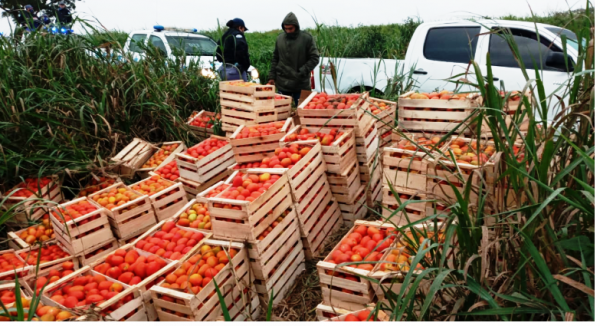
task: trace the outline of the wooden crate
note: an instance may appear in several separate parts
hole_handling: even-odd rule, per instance
[[[383,185],[382,212],[383,221],[385,222],[394,224],[398,226],[403,226],[415,222],[424,218],[428,215],[428,208],[432,207],[434,203],[430,202],[414,203],[408,204],[405,209],[394,214],[395,211],[399,208],[399,204],[392,191],[387,185]],[[428,200],[428,195],[424,192],[419,192],[408,188],[394,187],[394,189],[400,198],[402,202],[410,200]]]
[[[31,301],[32,296],[32,292],[29,291],[22,283],[19,287],[21,298],[23,298],[27,299]],[[2,292],[8,290],[16,294],[15,292],[16,288],[16,284],[13,282],[9,282],[11,283],[0,284],[0,292]],[[16,308],[16,302],[12,302],[7,304],[3,303],[3,308],[10,309]],[[2,313],[4,314],[6,310],[2,309]]]
[[[234,200],[217,197],[210,198],[208,206],[213,230],[213,236],[218,239],[229,239],[239,241],[256,240],[261,232],[265,229],[284,211],[293,205],[293,200],[290,191],[288,177],[286,173],[286,169],[248,169],[248,173],[265,173],[276,174],[282,176],[271,187],[252,202],[238,200]],[[230,205],[240,209],[230,209],[218,207],[225,205]],[[231,179],[237,174],[235,173],[229,178]],[[272,214],[268,213],[272,210]]]
[[[280,94],[276,94],[275,96],[274,103],[275,107],[279,107],[289,105],[291,106],[292,104],[292,98],[293,97]]]
[[[421,152],[408,151],[391,147],[387,147],[383,149],[382,160],[382,168],[384,181],[384,185],[391,183],[394,186],[412,189],[418,191],[427,191],[427,173],[431,163],[427,158],[428,154]]]
[[[145,307],[141,296],[136,288],[104,275],[108,281],[116,282],[122,285],[124,289],[117,295],[93,308],[95,312],[108,320],[121,321],[119,320],[130,321],[148,321],[147,317]],[[74,278],[85,275],[103,275],[92,270],[90,266],[86,266],[80,269],[45,288],[41,300],[44,304],[58,307],[64,310],[68,309],[50,298],[54,292],[63,286],[71,283]],[[122,306],[109,313],[108,310],[116,303],[130,296],[134,299],[125,301]]]
[[[296,276],[301,272],[295,273],[304,260],[304,253],[298,225],[298,220],[295,208],[291,207],[282,214],[286,214],[282,221],[277,224],[264,238],[260,238],[256,241],[248,241],[248,254],[250,261],[250,265],[255,281],[256,290],[261,298],[262,305],[267,306],[272,290],[274,299],[273,304],[276,305],[285,297],[288,288],[293,285]]]
[[[97,192],[105,188],[114,184],[115,183],[122,182],[121,178],[117,175],[106,173],[102,173],[104,174],[99,177],[92,173],[90,176],[90,180],[85,187],[82,188],[79,193],[76,197],[78,198],[87,197],[87,195]]]
[[[173,216],[173,217],[169,219],[177,224],[182,213],[186,212],[191,209],[194,205],[199,204],[203,205],[207,207],[207,201],[205,197],[203,201],[198,201],[197,199],[193,199],[190,201],[177,212]],[[200,229],[189,226],[177,225],[182,229],[187,230],[189,229],[195,232],[199,232],[203,233],[206,237],[210,237],[212,234],[212,227],[209,229]],[[210,222],[210,217],[207,221]],[[209,217],[208,212],[206,216]],[[200,216],[197,217],[200,219]]]
[[[379,130],[378,128],[379,136],[379,150],[381,151],[383,148],[392,146],[393,141],[392,139],[394,134],[393,130]]]
[[[24,287],[28,294],[32,295],[35,292],[41,292],[42,288],[36,288],[36,282],[38,278],[42,277],[46,277],[48,281],[47,286],[54,283],[60,281],[58,280],[66,275],[63,275],[64,270],[61,264],[57,264],[48,268],[43,271],[37,271],[37,274],[35,270],[36,269],[32,269],[31,273],[23,278],[19,280],[20,284]],[[53,271],[58,271],[60,275],[59,274],[59,279],[54,282],[49,282],[50,279],[49,274]],[[80,266],[79,261],[77,262],[79,263],[74,265],[73,270],[74,271],[78,270]]]
[[[149,230],[155,226],[153,225],[149,225],[151,226],[145,227],[143,228],[122,239],[117,240],[119,247],[135,242],[137,238],[144,234]]]
[[[237,309],[239,310],[235,315],[230,315],[231,321],[237,322],[242,321],[258,321],[261,313],[261,306],[259,296],[256,294],[250,298],[250,304],[242,309]],[[219,322],[225,321],[223,317],[219,317],[215,320]]]
[[[356,220],[364,219],[368,215],[369,211],[366,204],[367,195],[365,186],[360,186],[359,190],[354,198],[350,204],[338,202],[342,213],[343,221],[344,225],[349,226],[353,225]]]
[[[375,103],[382,103],[386,105],[387,109],[375,114],[376,119],[377,123],[377,129],[380,131],[388,131],[396,127],[395,122],[396,121],[395,117],[397,109],[397,103],[395,102],[380,99],[369,97],[365,98],[372,113],[372,109]]]
[[[0,251],[0,256],[7,254],[13,254],[17,257],[15,258],[24,264],[22,265],[24,266],[15,268],[13,264],[13,269],[3,272],[0,272],[0,281],[11,281],[15,279],[15,271],[20,279],[31,273],[32,267],[33,266],[29,266],[22,257],[18,255],[18,251],[13,249],[4,250]]]
[[[339,249],[342,243],[338,243],[327,256],[324,260],[317,263],[317,269],[323,296],[323,304],[352,311],[363,309],[369,304],[375,302],[375,294],[370,283],[366,278],[372,271],[346,266],[337,265],[331,262],[331,253]],[[343,238],[347,238],[357,227],[363,225],[368,227],[372,226],[378,229],[393,227],[393,225],[379,222],[359,221],[354,221],[353,226]],[[345,275],[350,275],[356,277],[357,281],[346,279]],[[352,293],[343,292],[342,290],[352,291]]]
[[[529,125],[529,119],[525,111],[526,111],[524,102],[524,98],[527,98],[529,103],[533,105],[535,98],[528,89],[524,94],[518,91],[518,98],[510,97],[503,107],[503,114],[505,114],[504,120],[508,128],[512,125],[512,129],[518,128],[521,133],[527,133]],[[487,121],[482,122],[480,137],[492,137],[492,133]],[[520,122],[518,126],[514,126],[517,112],[519,111],[519,105],[520,107],[519,118]],[[473,125],[471,129],[476,130],[476,125]]]
[[[149,321],[153,321],[157,320],[158,316],[157,312],[153,305],[150,288],[159,283],[168,274],[175,271],[179,266],[179,262],[169,260],[162,258],[167,264],[157,272],[144,278],[141,282],[133,286],[139,293],[143,301]],[[138,249],[133,246],[133,244],[127,244],[119,248],[126,251],[133,250],[137,252],[141,256],[147,257],[153,255],[153,254]],[[106,262],[106,257],[109,255],[113,255],[115,251],[113,251],[106,256],[101,258],[90,264],[90,267],[93,269],[97,266]]]
[[[157,151],[157,147],[139,138],[134,138],[134,140],[123,149],[115,156],[110,160],[116,165],[115,171],[124,178],[132,178],[137,170]]]
[[[202,230],[194,229],[177,225],[174,227],[185,231],[189,231],[195,233],[199,233],[203,234],[203,239],[190,249],[187,253],[182,255],[183,256],[175,261],[181,262],[186,260],[198,251],[205,241],[206,240],[212,237],[212,233]],[[169,219],[170,220],[164,220],[155,225],[150,229],[143,234],[138,237],[135,241],[131,242],[131,245],[136,246],[137,243],[148,238],[152,236],[157,232],[161,231],[163,225],[167,222],[175,222]],[[170,262],[175,260],[164,258],[166,260]]]
[[[175,159],[177,153],[180,153],[187,149],[184,143],[180,141],[176,141],[172,142],[165,142],[161,144],[161,145],[152,156],[148,158],[136,172],[142,179],[150,177],[149,173],[161,168]],[[163,145],[171,145],[174,144],[179,144],[161,164],[154,168],[142,168],[147,161],[151,159],[154,154],[158,153]]]
[[[25,228],[14,232],[10,231],[7,234],[8,240],[8,244],[11,249],[19,250],[27,248],[29,248],[31,245],[26,242],[21,238],[21,234],[24,232],[28,232],[29,228]],[[55,239],[54,238],[50,238],[50,239],[43,242],[41,243],[46,243],[51,241]],[[39,240],[36,240],[35,244],[32,245],[39,244]],[[37,226],[32,226],[35,227]]]
[[[225,180],[229,178],[231,171],[227,169],[226,170],[218,174],[209,180],[203,183],[198,182],[180,177],[175,181],[182,183],[183,186],[189,200],[193,199],[200,193],[220,182]]]
[[[13,216],[4,223],[13,230],[18,230],[27,227],[32,224],[31,222],[38,220],[50,211],[50,209],[64,199],[61,189],[62,183],[58,175],[53,175],[49,177],[53,180],[49,184],[39,189],[33,189],[34,194],[28,197],[23,197],[11,196],[11,193],[22,185],[22,182],[3,194],[0,194],[0,209],[8,211],[12,209]]]
[[[27,265],[31,266],[31,273],[35,272],[36,267],[40,271],[45,271],[53,267],[53,266],[60,265],[65,262],[71,262],[74,264],[75,268],[79,267],[79,261],[74,255],[70,255],[65,257],[58,259],[53,260],[45,263],[37,264],[37,260],[27,263]],[[26,248],[14,252],[18,255],[26,262],[30,258],[34,257],[29,255],[32,252],[38,253],[40,247],[38,244],[37,246]],[[43,244],[43,247],[46,247],[54,245],[60,248],[64,253],[69,254],[65,248],[65,247],[56,241],[53,241],[48,243]]]
[[[293,122],[291,118],[288,118],[283,126],[278,133],[272,135],[239,139],[236,138],[246,126],[239,126],[229,140],[233,150],[235,161],[238,163],[242,163],[259,161],[266,157],[272,156],[277,148],[279,148],[279,141],[293,126]]]
[[[340,175],[337,174],[327,173],[327,177],[332,193],[339,203],[352,204],[354,199],[356,199],[356,195],[358,194],[360,186],[359,167],[357,162],[356,162],[346,170]]]
[[[215,184],[201,192],[196,195],[195,200],[200,203],[207,204],[208,204],[208,194],[214,190],[220,187],[226,187],[229,185],[224,182],[228,180],[226,179],[222,180],[224,181],[219,181],[219,182]]]
[[[367,112],[368,108],[368,104],[365,100],[369,93],[363,93],[350,109],[304,109],[308,104],[318,93],[314,92],[298,106],[297,112],[300,118],[300,121],[303,126],[354,129],[357,134],[364,136],[371,123],[375,120],[372,115]]]
[[[139,197],[122,205],[106,211],[109,218],[109,222],[116,238],[123,239],[138,231],[143,228],[156,224],[157,221],[149,196],[140,194],[132,190],[127,186],[121,183],[117,183],[112,186],[95,193],[88,196],[89,200],[100,208],[103,207],[93,200],[94,196],[111,190],[115,188],[123,187],[139,195]],[[130,209],[131,206],[135,207]]]
[[[186,205],[188,201],[187,194],[182,183],[176,183],[166,179],[161,178],[171,185],[169,187],[159,192],[149,196],[150,201],[157,219],[159,221],[173,217],[176,212]],[[137,185],[149,179],[147,178],[129,186],[131,187]]]
[[[177,165],[180,172],[180,178],[191,180],[200,183],[205,183],[217,176],[227,169],[227,167],[231,165],[235,162],[231,145],[229,143],[201,159],[194,158],[185,154],[176,154]],[[226,137],[212,136],[211,139],[215,139],[223,141],[228,141]]]
[[[389,321],[389,316],[381,310],[375,311],[374,312],[375,309],[371,307],[367,307],[369,308],[362,309],[358,311],[351,312],[334,317],[333,317],[325,321],[333,321],[331,322],[340,321],[345,321],[345,318],[350,314],[355,316],[358,317],[358,313],[363,310],[369,310],[370,312],[373,316],[375,320],[374,321],[382,322],[386,322]]]
[[[409,92],[400,96],[398,100],[398,107],[397,111],[398,121],[398,127],[409,132],[413,132],[432,131],[437,132],[441,131],[448,132],[457,127],[458,127],[454,134],[470,134],[469,128],[470,124],[468,119],[473,118],[472,113],[481,105],[481,97],[476,94],[471,94],[467,98],[463,99],[442,100],[436,99],[411,99],[408,97],[415,92]]]
[[[52,224],[57,241],[61,243],[71,255],[79,255],[83,253],[88,249],[92,248],[99,244],[108,242],[115,239],[112,232],[106,209],[98,207],[98,209],[88,214],[82,216],[73,220],[65,221],[65,217],[57,211],[53,211],[50,215],[50,219]],[[59,206],[64,209],[71,205],[78,204],[84,201],[93,202],[87,198],[83,197],[74,200],[65,204]]]
[[[322,253],[329,237],[342,226],[343,222],[341,211],[335,198],[326,199],[320,203],[319,206],[324,206],[322,213],[313,215],[305,222],[304,227],[306,236],[302,237],[305,255],[307,259],[313,260]]]
[[[378,131],[377,130],[375,121],[372,121],[367,132],[365,136],[356,135],[356,144],[357,160],[361,163],[366,163],[370,161],[378,153],[379,145]]]
[[[272,107],[268,108],[252,109],[235,108],[226,106],[222,106],[221,110],[222,118],[222,128],[224,131],[233,132],[242,125],[250,126],[259,124],[285,120],[290,117],[290,113],[288,109],[284,109]]]
[[[242,81],[221,81],[219,87],[221,105],[228,106],[253,109],[254,108],[273,108],[275,105],[275,87],[271,85],[263,85],[257,84],[245,86],[234,85],[234,83],[241,82]]]
[[[376,202],[380,202],[382,199],[382,187],[384,183],[382,178],[383,174],[382,173],[381,162],[377,156],[373,156],[368,164],[359,163],[359,167],[360,173],[361,184],[365,186],[367,191],[367,205],[370,207],[376,207]]]
[[[331,318],[349,313],[351,311],[340,308],[338,308],[326,305],[322,303],[320,303],[316,308],[315,313],[316,311],[316,314],[317,320],[321,321],[325,321]]]
[[[186,123],[186,124],[191,131],[195,135],[201,139],[205,139],[210,137],[214,135],[214,131],[213,127],[202,127],[194,126],[189,124],[197,118],[203,119],[207,118],[211,121],[215,121],[220,119],[220,115],[217,115],[213,112],[203,110],[196,114],[191,116]]]
[[[345,171],[353,164],[357,161],[356,148],[356,143],[353,130],[346,130],[341,137],[332,144],[328,146],[322,145],[321,148],[328,173],[342,174]],[[298,133],[301,128],[305,128],[312,133],[319,132],[329,133],[332,128],[322,128],[314,127],[296,126],[289,131],[286,137],[294,133]],[[280,141],[280,145],[283,146],[287,143],[284,136]]]
[[[117,249],[119,245],[116,239],[112,239],[103,243],[99,243],[91,248],[84,250],[83,254],[78,255],[77,257],[80,265],[88,265],[93,262],[107,255],[111,252]]]
[[[152,299],[160,321],[214,321],[223,314],[215,289],[214,282],[209,283],[196,295],[160,286],[164,281],[150,289]],[[234,248],[239,252],[231,259],[229,264],[218,273],[214,278],[228,307],[233,304],[233,308],[229,308],[230,315],[237,315],[238,311],[243,308],[237,301],[245,302],[239,299],[245,295],[246,289],[251,289],[252,282],[248,260],[248,256],[243,244],[232,242],[213,240],[207,240],[206,244],[213,246],[220,246],[225,249]]]

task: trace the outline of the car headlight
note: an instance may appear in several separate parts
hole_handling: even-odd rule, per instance
[[[201,75],[205,77],[213,79],[217,77],[216,76],[214,72],[210,69],[206,68],[203,68],[201,71]]]
[[[251,75],[252,79],[259,79],[260,76],[258,71],[259,70],[255,69],[251,71]]]

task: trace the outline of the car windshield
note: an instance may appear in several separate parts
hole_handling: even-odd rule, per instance
[[[546,29],[558,36],[565,35],[567,43],[569,46],[576,50],[578,50],[577,41],[577,35],[573,32],[569,30],[563,28],[555,27],[546,27]]]
[[[198,56],[201,55],[207,56],[212,56],[215,52],[217,45],[215,42],[210,39],[205,37],[185,36],[165,36],[172,50],[176,53],[184,50],[186,55]]]

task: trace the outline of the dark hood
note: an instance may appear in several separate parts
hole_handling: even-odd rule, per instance
[[[297,38],[300,32],[300,28],[299,23],[297,18],[293,12],[289,12],[291,13],[287,14],[282,23],[282,30],[284,27],[284,25],[293,25],[296,27],[296,31],[294,33],[286,34],[288,37],[293,38]]]

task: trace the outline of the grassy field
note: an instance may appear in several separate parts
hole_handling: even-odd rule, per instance
[[[572,29],[582,39],[574,70],[564,91],[570,95],[568,101],[560,104],[563,111],[557,121],[529,121],[526,135],[504,120],[502,109],[505,103],[493,85],[491,69],[485,62],[473,63],[477,86],[484,101],[483,107],[473,113],[476,138],[484,121],[493,127],[490,140],[504,154],[492,187],[478,192],[474,202],[469,192],[474,176],[467,177],[465,192],[450,184],[457,198],[447,209],[424,218],[419,223],[441,217],[446,219],[443,239],[433,237],[413,247],[414,258],[404,278],[400,292],[388,292],[389,304],[377,304],[395,320],[525,321],[594,320],[595,150],[595,63],[593,11],[531,18]],[[137,136],[152,142],[181,140],[191,145],[198,143],[183,122],[195,110],[218,108],[218,88],[215,81],[200,77],[195,66],[181,69],[181,62],[165,62],[154,49],[146,49],[149,59],[137,63],[104,56],[89,56],[86,52],[105,42],[124,42],[124,33],[98,33],[83,37],[62,37],[34,34],[21,43],[0,37],[0,190],[4,193],[24,177],[60,173],[65,180],[65,196],[70,200],[92,173],[100,175],[109,169],[109,158]],[[405,24],[354,28],[322,26],[311,32],[320,38],[321,52],[327,55],[401,57],[418,22],[408,20]],[[315,318],[314,309],[321,295],[313,262],[309,262],[307,270],[296,283],[291,295],[273,311],[273,316],[285,320],[307,320]],[[254,64],[266,75],[272,45],[278,31],[248,34]],[[545,99],[551,95],[546,94],[537,70],[529,88],[543,101],[522,101],[517,113],[519,119],[549,112]],[[5,223],[14,213],[9,210],[0,210],[0,239],[6,239]],[[419,236],[414,223],[396,230]],[[406,214],[404,208],[415,200],[402,201],[398,196],[399,214]],[[392,33],[398,39],[371,46],[371,39],[387,40]],[[523,199],[509,205],[511,191]],[[521,60],[514,42],[507,38],[517,58]],[[338,47],[322,39],[336,37]],[[517,157],[514,146],[522,149],[523,157]],[[425,268],[419,274],[415,270],[418,263]],[[374,209],[369,218],[381,218]]]

